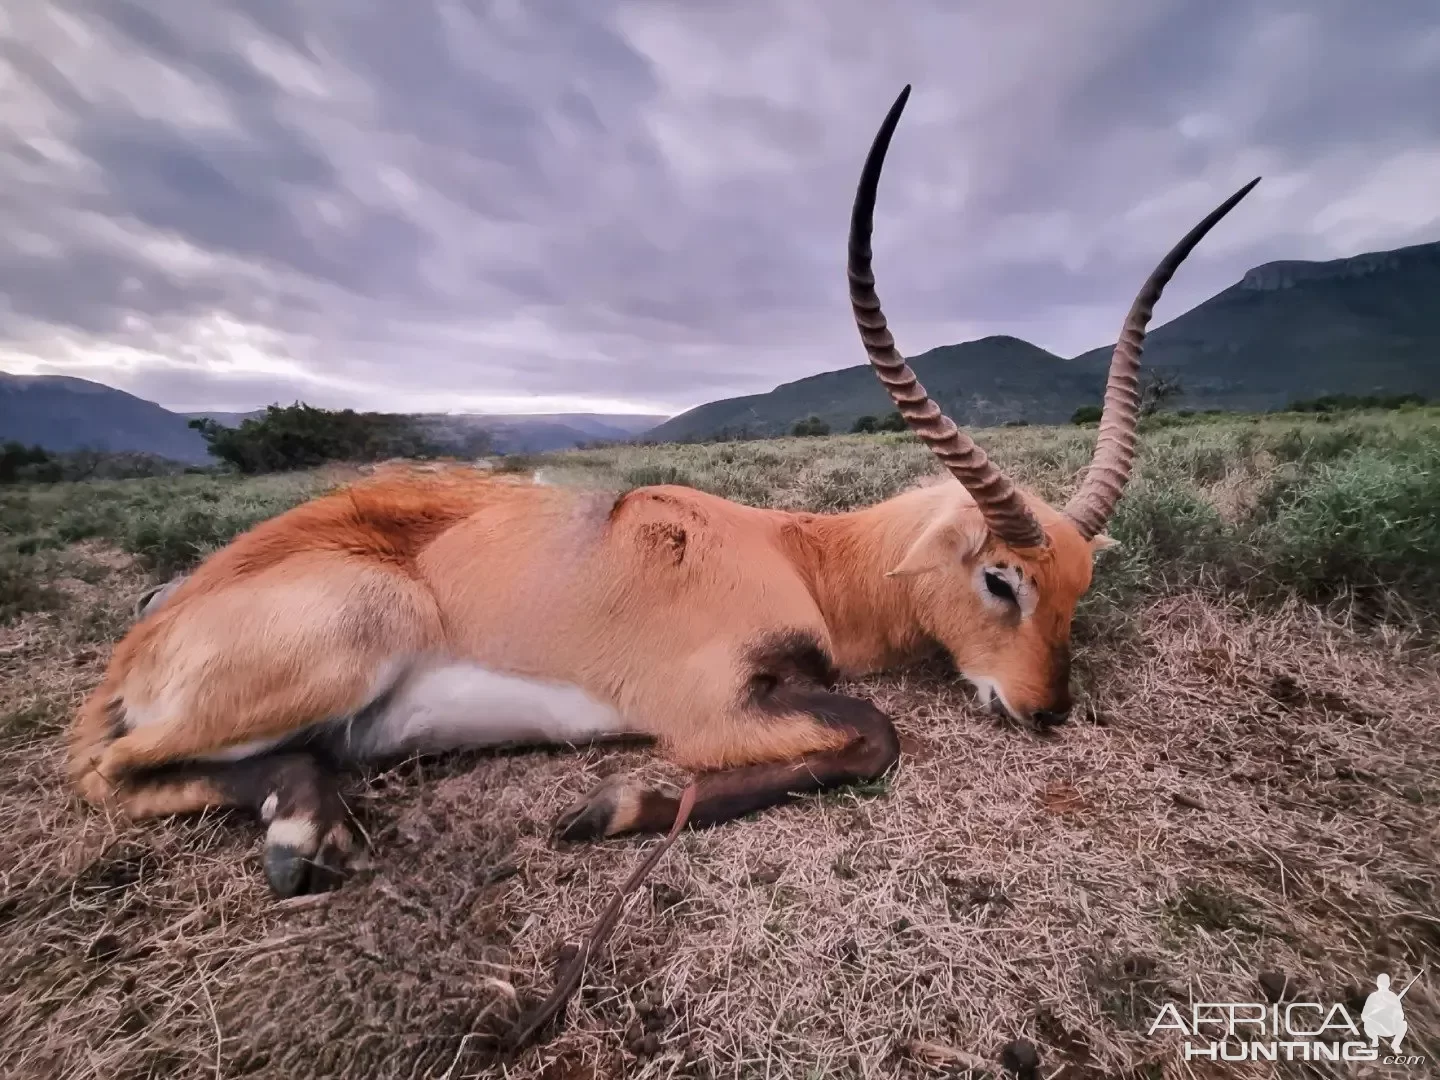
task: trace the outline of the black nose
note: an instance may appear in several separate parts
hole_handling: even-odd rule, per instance
[[[1069,719],[1069,709],[1062,710],[1040,710],[1033,713],[1032,718],[1035,724],[1041,728],[1048,728],[1064,724]]]

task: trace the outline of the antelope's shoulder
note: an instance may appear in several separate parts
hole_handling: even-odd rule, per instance
[[[620,545],[643,559],[660,556],[660,562],[695,564],[755,555],[773,545],[777,531],[770,512],[735,503],[712,494],[679,485],[658,485],[630,490],[616,497],[607,516],[610,545]]]

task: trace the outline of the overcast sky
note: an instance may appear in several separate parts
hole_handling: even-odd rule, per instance
[[[875,241],[879,287],[903,352],[1008,332],[1069,356],[1112,339],[1139,283],[1165,248],[1244,181],[1263,173],[1262,185],[1202,244],[1167,292],[1156,321],[1164,322],[1272,258],[1328,258],[1440,238],[1440,29],[1433,0],[1023,0],[889,0],[889,15],[876,0],[404,0],[31,0],[0,11],[0,369],[91,377],[175,408],[250,408],[278,401],[380,409],[671,411],[865,360],[846,303],[843,251],[850,198],[874,129],[905,82],[915,86],[881,181]]]

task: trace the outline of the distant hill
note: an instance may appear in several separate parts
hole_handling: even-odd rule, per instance
[[[86,448],[153,455],[188,464],[213,464],[201,435],[187,426],[191,418],[207,417],[229,427],[263,415],[266,410],[173,412],[149,401],[93,381],[65,376],[26,376],[0,373],[0,441],[14,440],[56,451]],[[569,448],[596,440],[625,441],[666,419],[656,415],[567,413],[510,415],[420,414],[438,429],[457,433],[479,427],[492,433],[494,451],[503,453],[536,452]]]
[[[666,419],[661,416],[638,414],[421,414],[424,420],[438,430],[456,433],[475,427],[490,432],[493,450],[498,453],[534,453],[571,448],[596,441],[625,442]]]
[[[1428,398],[1440,395],[1440,242],[1324,262],[1277,261],[1249,270],[1241,281],[1147,335],[1145,361],[1154,368],[1179,375],[1186,390],[1186,405],[1256,410],[1280,406],[1297,397],[1311,398],[1331,394],[1418,393]],[[1113,344],[1076,358],[1104,372]]]
[[[87,380],[63,376],[35,376],[0,373],[0,441],[14,440],[56,451],[87,449],[144,452],[191,465],[210,462],[205,442],[198,432],[188,428],[186,418],[136,396]]]
[[[1035,421],[1068,419],[1075,407],[1093,397],[1094,371],[1084,370],[1043,349],[1015,337],[999,336],[934,349],[909,360],[925,388],[959,421],[984,425],[1022,418]],[[819,374],[781,385],[770,393],[717,401],[686,412],[646,433],[646,440],[666,441],[708,436],[724,430],[760,434],[786,434],[795,421],[813,413],[829,423],[833,430],[845,431],[862,414],[882,415],[894,409],[869,364]]]
[[[1257,411],[1327,394],[1415,393],[1440,398],[1440,242],[1322,262],[1279,261],[1251,269],[1234,285],[1146,335],[1145,369],[1179,376],[1184,390],[1178,407]],[[958,423],[977,426],[1021,419],[1036,423],[1065,422],[1081,405],[1100,404],[1112,343],[1067,360],[1014,337],[998,336],[928,351],[910,360],[925,388]],[[863,414],[885,415],[893,407],[867,363],[786,383],[767,393],[713,402],[688,411],[646,433],[647,440],[670,441],[709,437],[727,431],[765,435],[786,433],[795,421],[813,413],[843,432]]]
[[[651,429],[669,418],[663,415],[647,414],[609,414],[560,413],[556,414],[530,414],[514,415],[492,414],[476,414],[481,421],[519,421],[527,423],[553,423],[573,428],[599,438],[603,438],[635,435]]]

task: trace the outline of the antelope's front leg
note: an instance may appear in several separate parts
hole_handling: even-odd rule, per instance
[[[776,720],[782,720],[804,744],[834,747],[792,755],[777,755],[781,760],[705,772],[696,779],[697,796],[690,820],[692,827],[711,826],[810,794],[883,776],[897,761],[900,751],[898,736],[890,719],[867,701],[817,688],[780,686],[760,706],[767,715],[754,717],[756,739],[779,750],[784,741],[777,738]],[[555,839],[577,842],[633,832],[664,833],[674,824],[679,796],[625,776],[608,780],[560,815],[554,827]]]

